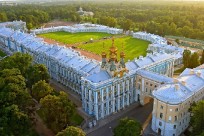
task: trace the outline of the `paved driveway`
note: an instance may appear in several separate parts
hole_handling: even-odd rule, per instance
[[[119,118],[127,117],[132,118],[133,118],[137,120],[142,124],[143,124],[151,113],[153,109],[153,102],[152,102],[142,107],[140,107],[140,106],[136,108],[131,110],[127,113],[126,113]],[[119,121],[119,119],[116,119],[111,122],[88,134],[87,136],[113,136],[113,128],[116,127]]]

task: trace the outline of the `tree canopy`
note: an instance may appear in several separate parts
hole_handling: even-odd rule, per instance
[[[58,132],[56,136],[85,136],[85,132],[83,132],[83,130],[79,128],[71,126],[68,126],[68,127],[60,132]]]
[[[28,87],[30,87],[36,83],[41,80],[45,80],[45,82],[49,82],[50,76],[46,67],[44,66],[46,65],[40,64],[33,64],[35,65],[31,65],[28,70],[27,75],[27,81]]]
[[[5,69],[0,71],[0,118],[0,135],[10,135],[21,136],[25,136],[31,133],[31,128],[30,111],[30,107],[32,104],[32,100],[30,95],[27,90],[26,86],[25,79],[21,74],[20,70],[16,69]]]
[[[190,50],[185,49],[183,53],[183,62],[184,68],[194,68],[199,66],[200,65],[200,61],[199,56],[197,52],[194,52],[192,55]]]
[[[204,51],[203,49],[202,54],[200,61],[201,64],[204,64]]]
[[[190,68],[194,68],[199,66],[200,65],[199,56],[197,52],[195,52],[191,55],[190,62]]]
[[[31,66],[32,62],[32,57],[28,54],[23,54],[18,52],[9,57],[7,57],[1,61],[0,62],[0,70],[6,69],[10,69],[15,68],[19,69],[22,75],[25,77],[27,71],[30,66]]]
[[[141,124],[138,122],[132,119],[124,118],[120,120],[119,125],[115,128],[114,129],[114,136],[140,136],[142,129]]]
[[[68,97],[66,93],[64,92],[60,92],[60,93],[58,96],[54,95],[48,95],[41,99],[40,98],[41,109],[44,115],[46,115],[45,117],[45,121],[49,128],[50,127],[54,132],[58,132],[60,131],[66,126],[70,123],[70,118],[73,114],[75,112],[75,108],[73,104],[68,100]]]
[[[190,50],[185,49],[183,53],[183,60],[184,68],[189,68],[190,66],[191,52]]]
[[[42,80],[40,79],[47,79],[47,73],[48,75],[46,68],[40,65],[35,65],[33,66],[32,62],[32,58],[30,55],[26,54],[18,53],[16,53],[11,56],[7,57],[4,59],[0,61],[0,118],[0,135],[8,135],[23,136],[32,135],[33,133],[33,128],[32,126],[34,122],[33,118],[34,112],[34,105],[35,105],[29,92],[29,88],[27,88],[28,84],[28,79],[31,79],[32,74],[28,74],[30,69],[35,69],[35,76],[39,79],[34,81]],[[45,90],[49,90],[49,88],[47,89],[45,84],[41,85],[40,82],[38,86],[38,84],[34,85],[34,90],[41,89],[45,88],[44,89],[44,90],[38,90],[40,95],[39,96],[39,97],[43,97],[42,92],[46,92]],[[45,81],[43,80],[43,84]]]
[[[44,97],[53,92],[53,88],[47,83],[46,82],[45,80],[41,80],[39,81],[32,86],[32,92],[31,90],[32,93],[31,94],[35,99],[39,101],[40,99]]]
[[[172,35],[204,40],[204,7],[202,2],[163,2],[145,2],[135,1],[127,2],[129,1],[121,2],[89,2],[76,2],[59,4],[58,2],[49,5],[43,4],[42,6],[37,4],[33,5],[19,5],[11,7],[12,6],[2,6],[0,9],[0,22],[8,21],[21,20],[26,21],[28,29],[40,27],[43,24],[49,21],[57,19],[68,21],[79,22],[88,22],[97,23],[114,27],[124,28],[125,31],[130,29],[136,31],[145,31],[163,36],[166,35]],[[95,15],[92,17],[80,17],[77,11],[81,5],[85,11],[92,11]]]
[[[198,135],[203,135],[204,133],[204,100],[203,100],[199,102],[198,103],[191,107],[191,113],[193,116],[191,118],[191,125],[193,128],[193,132],[192,134],[193,136]]]

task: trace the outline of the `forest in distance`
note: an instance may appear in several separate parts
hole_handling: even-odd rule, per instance
[[[163,36],[168,35],[179,36],[196,39],[204,40],[204,2],[157,2],[159,1],[153,3],[148,1],[144,2],[140,1],[139,2],[127,1],[122,2],[73,2],[63,3],[63,5],[51,4],[36,5],[24,4],[19,5],[11,7],[12,6],[2,6],[0,9],[0,22],[19,20],[26,21],[28,29],[40,27],[43,24],[55,19],[67,21],[71,21],[79,23],[89,22],[106,25],[112,27],[122,28],[122,29],[126,30],[141,31],[145,31]],[[92,17],[80,17],[77,13],[80,6],[86,11],[92,11],[95,15]]]

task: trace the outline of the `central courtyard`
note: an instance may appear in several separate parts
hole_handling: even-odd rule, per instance
[[[150,42],[143,40],[134,38],[130,36],[124,35],[114,35],[106,33],[96,32],[82,32],[78,33],[60,32],[50,32],[52,33],[39,34],[40,37],[50,39],[55,41],[66,45],[73,46],[78,49],[84,51],[82,52],[86,51],[93,54],[100,55],[102,51],[109,52],[109,48],[112,44],[112,37],[114,37],[114,44],[118,49],[119,52],[123,50],[126,54],[126,56],[125,61],[132,60],[137,57],[143,55],[141,56],[146,56],[146,51]]]

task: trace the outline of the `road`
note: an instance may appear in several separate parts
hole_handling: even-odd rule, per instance
[[[121,118],[126,117],[132,118],[137,120],[142,124],[143,124],[151,113],[153,109],[153,102],[152,102],[142,107],[140,107],[140,106],[134,109],[123,115],[122,116]],[[88,134],[87,136],[113,136],[113,128],[116,127],[119,121],[119,119],[116,119],[100,128]]]

